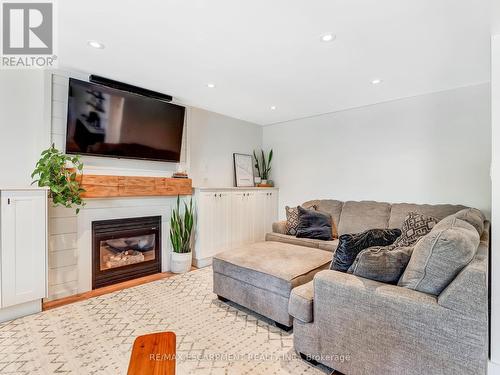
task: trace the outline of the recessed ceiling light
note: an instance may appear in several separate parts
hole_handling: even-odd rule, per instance
[[[330,42],[335,40],[336,38],[336,36],[334,34],[330,33],[326,33],[322,35],[321,34],[320,40],[323,42]]]
[[[214,88],[217,86],[213,83],[208,83],[207,86],[209,88]]]
[[[374,85],[376,85],[381,83],[383,81],[380,79],[374,79],[370,82]]]
[[[277,108],[277,107],[273,105],[273,106],[270,107],[271,110],[276,110]]]
[[[104,44],[101,43],[97,41],[93,40],[90,40],[87,42],[89,46],[98,49],[103,49],[105,48]]]

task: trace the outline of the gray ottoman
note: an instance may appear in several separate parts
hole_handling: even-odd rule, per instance
[[[217,254],[213,259],[214,292],[218,295],[220,300],[230,300],[273,320],[279,328],[288,330],[292,327],[293,319],[288,313],[288,307],[291,290],[295,287],[311,281],[316,273],[323,269],[327,269],[332,258],[332,252],[306,247],[278,242],[267,241],[256,243]]]

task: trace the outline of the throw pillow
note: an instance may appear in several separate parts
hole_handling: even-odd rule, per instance
[[[463,220],[474,226],[480,236],[484,230],[484,225],[485,217],[483,213],[479,210],[474,208],[467,208],[458,212],[453,215],[459,219]]]
[[[286,217],[285,234],[290,235],[296,236],[297,232],[297,228],[299,223],[298,211],[298,207],[292,207],[286,206],[285,209],[286,213]],[[310,207],[306,207],[306,209],[310,209],[314,210],[318,209],[316,205],[311,205]]]
[[[478,231],[470,224],[452,215],[444,219],[433,228],[431,232],[416,243],[410,260],[406,269],[397,285],[429,294],[439,295],[456,276],[474,257],[480,241]]]
[[[439,219],[429,216],[423,215],[415,212],[411,212],[406,216],[401,229],[402,235],[395,241],[394,245],[398,247],[406,247],[411,246],[417,242],[419,238],[425,235],[431,231],[434,226],[439,222]]]
[[[377,246],[368,248],[360,252],[347,272],[358,276],[386,283],[397,284],[407,265],[411,257],[413,251],[413,247],[397,247],[391,245],[383,247]]]
[[[344,234],[339,237],[339,243],[334,255],[330,268],[330,269],[345,272],[347,271],[354,261],[357,255],[364,249],[374,246],[385,246],[393,244],[396,239],[401,235],[401,229],[370,229],[361,233],[353,234]]]
[[[332,232],[332,216],[320,211],[308,210],[298,206],[298,216],[299,224],[298,224],[296,237],[301,238],[306,238],[330,241],[333,239]]]

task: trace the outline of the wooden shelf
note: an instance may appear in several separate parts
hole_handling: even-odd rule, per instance
[[[82,198],[101,198],[124,197],[157,196],[165,196],[192,195],[192,179],[182,179],[158,177],[119,176],[105,175],[90,175],[84,174],[82,178],[82,187],[87,191],[82,194]]]

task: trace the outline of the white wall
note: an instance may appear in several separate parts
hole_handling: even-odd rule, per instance
[[[233,153],[251,154],[253,150],[262,148],[262,127],[258,125],[204,110],[192,108],[190,115],[189,129],[190,173],[193,180],[193,185],[197,187],[229,187],[234,186]]]
[[[495,374],[500,374],[500,224],[500,153],[499,149],[500,145],[500,35],[497,35],[492,38],[492,95],[491,99],[492,107],[492,211],[491,268],[491,356],[490,373]]]
[[[30,185],[31,181],[30,176],[41,151],[49,145],[49,136],[48,125],[45,120],[44,83],[44,75],[42,71],[28,70],[0,70],[0,187],[25,187]]]
[[[449,91],[420,96],[273,125],[264,128],[264,146],[275,150],[274,170],[271,176],[280,188],[280,216],[284,214],[284,205],[295,205],[312,198],[333,198],[341,200],[373,200],[394,202],[437,203],[459,203],[476,207],[489,214],[491,205],[491,190],[489,172],[491,154],[490,139],[490,88],[488,83]]]

